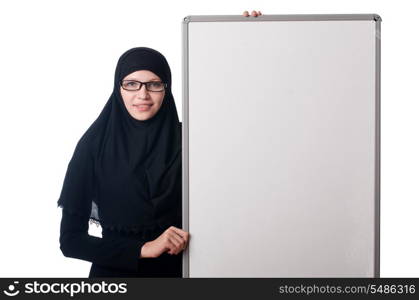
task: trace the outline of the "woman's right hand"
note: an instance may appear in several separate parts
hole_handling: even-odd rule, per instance
[[[181,229],[174,226],[171,226],[162,233],[159,237],[152,241],[146,242],[141,249],[140,258],[154,258],[158,257],[165,252],[167,252],[172,255],[177,254],[184,250],[186,248],[189,238],[189,233]]]

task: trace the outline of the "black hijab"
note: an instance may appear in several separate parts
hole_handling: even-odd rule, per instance
[[[171,89],[171,70],[165,58],[159,51],[145,47],[138,47],[126,51],[119,59],[116,67],[113,91],[99,116],[81,137],[69,162],[58,205],[69,212],[90,218],[91,221],[99,222],[103,228],[133,231],[140,231],[145,228],[174,226],[181,227],[181,195],[182,189],[181,152],[181,128]],[[148,70],[158,75],[167,86],[161,107],[153,117],[144,121],[137,120],[130,115],[125,106],[120,91],[120,82],[126,75],[139,70]]]

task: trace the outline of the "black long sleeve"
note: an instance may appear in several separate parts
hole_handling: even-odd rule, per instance
[[[85,260],[102,266],[116,268],[116,269],[137,271],[141,248],[145,242],[121,236],[98,238],[88,234],[89,218],[91,213],[95,182],[93,159],[89,144],[85,142],[82,138],[77,145],[69,164],[58,204],[62,209],[62,216],[60,230],[60,248],[64,256],[74,258]]]
[[[60,230],[60,248],[64,256],[89,261],[96,264],[123,270],[138,271],[138,259],[140,259],[140,251],[145,242],[124,237],[100,238],[88,234],[88,224],[89,218],[70,213],[63,209]]]

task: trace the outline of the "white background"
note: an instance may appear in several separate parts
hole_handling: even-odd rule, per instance
[[[0,226],[1,234],[0,277],[87,277],[90,266],[89,262],[64,257],[59,248],[59,225],[62,211],[56,206],[69,159],[79,138],[98,115],[112,92],[114,71],[119,56],[131,47],[144,46],[156,49],[165,55],[171,67],[173,84],[172,89],[176,102],[180,119],[182,118],[181,101],[181,21],[186,15],[239,15],[245,10],[260,10],[264,14],[378,13],[382,18],[382,29],[381,168],[381,277],[419,277],[419,220],[418,216],[419,204],[418,176],[419,164],[419,127],[418,62],[419,44],[417,36],[417,9],[413,0],[400,2],[379,0],[323,1],[303,0],[281,1],[189,1],[185,0],[171,1],[118,0],[110,1],[6,1],[0,3],[0,99],[1,103],[0,116],[1,144],[0,151]],[[98,229],[93,227],[91,234],[98,234]],[[247,61],[248,65],[258,61]]]

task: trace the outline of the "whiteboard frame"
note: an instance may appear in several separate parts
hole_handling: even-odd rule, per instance
[[[263,15],[256,17],[247,17],[235,15],[196,15],[183,17],[182,26],[182,100],[183,106],[182,110],[183,114],[182,139],[182,201],[182,226],[184,230],[189,232],[189,101],[188,92],[189,88],[188,83],[188,26],[190,22],[253,22],[276,21],[331,21],[340,20],[344,21],[357,20],[371,20],[375,21],[376,36],[375,39],[375,132],[375,193],[374,224],[375,228],[374,233],[375,237],[374,242],[374,278],[380,278],[380,189],[381,181],[380,177],[381,167],[380,155],[381,149],[381,122],[380,118],[381,112],[381,25],[382,18],[377,14],[297,14],[293,15],[289,15]],[[189,278],[189,246],[183,252],[183,278]]]

